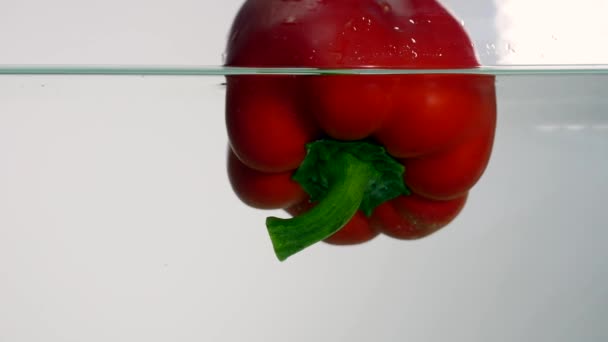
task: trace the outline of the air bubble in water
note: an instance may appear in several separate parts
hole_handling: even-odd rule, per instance
[[[295,16],[289,16],[282,22],[285,24],[295,24],[296,20]]]

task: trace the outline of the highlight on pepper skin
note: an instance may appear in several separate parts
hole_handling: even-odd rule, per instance
[[[489,162],[493,146],[496,122],[495,80],[493,76],[453,73],[432,74],[320,75],[227,75],[226,125],[229,138],[228,171],[234,192],[247,205],[261,209],[284,209],[293,219],[268,218],[267,227],[277,255],[281,261],[319,241],[339,245],[360,244],[381,234],[399,239],[419,239],[434,233],[452,222],[465,207],[470,191],[482,176]],[[247,0],[238,12],[230,32],[225,65],[237,67],[309,67],[323,69],[383,68],[398,69],[447,69],[474,68],[479,66],[471,41],[459,22],[437,0],[394,0],[379,2],[375,0],[339,0],[324,2],[268,0]]]

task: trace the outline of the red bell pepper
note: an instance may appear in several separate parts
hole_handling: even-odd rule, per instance
[[[276,254],[280,261],[320,240],[336,244],[354,244],[370,240],[380,232],[396,238],[409,239],[424,237],[447,225],[459,214],[471,189],[485,170],[492,150],[496,120],[494,76],[466,74],[388,74],[372,75],[240,75],[227,77],[226,120],[230,143],[228,170],[233,190],[245,204],[264,209],[284,209],[295,217],[290,219],[268,218],[267,225]],[[473,68],[479,66],[470,40],[460,23],[435,0],[247,0],[239,11],[229,35],[226,65],[242,67],[311,67],[323,69],[365,68],[394,69],[442,69]]]

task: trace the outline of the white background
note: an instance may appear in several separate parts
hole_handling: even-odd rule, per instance
[[[29,0],[1,0],[0,5],[0,64],[68,64],[221,65],[226,37],[233,17],[242,0],[224,0],[220,2],[207,0],[184,0],[168,1],[150,0],[102,1],[55,0],[51,1]],[[608,2],[601,0],[558,1],[546,0],[473,0],[469,1],[445,0],[444,4],[462,21],[474,41],[482,64],[559,64],[608,63],[608,48],[604,42],[608,32],[604,17],[608,10]]]
[[[363,246],[340,248],[319,244],[283,263],[276,262],[262,222],[269,213],[246,208],[233,196],[225,175],[224,94],[220,77],[122,77],[0,76],[0,341],[324,341],[607,341],[608,293],[606,212],[608,131],[608,94],[605,77],[499,78],[499,126],[492,161],[461,216],[446,230],[420,241],[404,242],[381,237]],[[220,65],[226,32],[240,1],[16,1],[0,0],[0,64],[123,64]],[[607,61],[602,41],[607,26],[596,20],[605,6],[601,1],[556,2],[512,0],[496,5],[489,1],[451,1],[444,2],[466,22],[484,64],[553,62],[558,63]],[[554,44],[552,49],[542,49],[540,43]]]

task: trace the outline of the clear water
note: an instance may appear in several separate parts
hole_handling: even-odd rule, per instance
[[[485,65],[477,68],[465,69],[382,69],[374,68],[340,69],[294,68],[262,68],[207,66],[169,66],[117,65],[0,65],[0,75],[141,75],[159,76],[163,75],[176,76],[249,75],[267,74],[310,75],[335,74],[441,74],[449,73],[468,74],[513,75],[543,75],[556,74],[560,75],[573,74],[608,74],[608,64],[572,64],[562,65],[558,64],[546,65],[523,65],[519,64]]]
[[[605,341],[608,337],[607,211],[604,204],[608,193],[608,79],[602,68],[536,69],[503,72],[496,69],[499,119],[492,161],[461,215],[447,228],[423,240],[407,242],[381,237],[358,247],[337,247],[319,244],[281,264],[276,260],[264,227],[264,217],[283,213],[258,211],[242,205],[233,194],[225,174],[226,138],[224,123],[224,69],[205,77],[155,76],[141,71],[121,76],[107,70],[83,73],[115,76],[30,75],[44,71],[17,72],[13,66],[0,70],[0,109],[0,305],[12,309],[0,311],[0,328],[6,336],[17,336],[23,341],[57,340],[68,341],[191,341],[195,340],[310,341]]]

